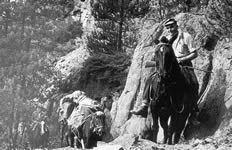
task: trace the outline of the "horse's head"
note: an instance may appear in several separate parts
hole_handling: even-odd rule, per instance
[[[92,118],[90,128],[93,129],[93,133],[97,134],[98,136],[102,136],[104,132],[105,116],[105,115],[102,111],[98,111],[92,115]]]
[[[178,64],[173,50],[171,45],[166,43],[162,43],[158,45],[157,46],[155,50],[155,58],[154,58],[157,63],[156,68],[157,72],[164,78],[170,77],[175,71],[177,69],[178,71]]]

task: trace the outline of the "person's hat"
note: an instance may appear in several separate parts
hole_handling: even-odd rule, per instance
[[[167,26],[172,25],[177,23],[178,22],[174,19],[168,19],[167,22],[166,20],[164,25]]]

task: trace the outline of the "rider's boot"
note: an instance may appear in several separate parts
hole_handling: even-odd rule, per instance
[[[138,109],[134,109],[130,111],[131,113],[136,115],[140,115],[145,118],[147,117],[148,113],[148,106],[149,102],[148,104],[147,100],[144,100]]]

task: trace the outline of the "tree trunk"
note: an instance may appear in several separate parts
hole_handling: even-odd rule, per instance
[[[162,9],[162,4],[161,0],[159,0],[159,10],[160,20],[163,20]]]
[[[14,143],[13,128],[14,130],[13,126],[14,124],[14,118],[15,104],[14,100],[12,100],[12,105],[10,115],[9,125],[8,129],[9,133],[9,137],[10,143],[9,142],[11,149],[15,149],[14,144]]]
[[[124,14],[124,0],[121,0],[120,16],[119,30],[118,41],[118,45],[117,49],[118,51],[122,51],[122,36],[123,28]]]
[[[10,18],[10,10],[8,7],[6,10],[6,14],[4,28],[4,33],[6,37],[8,33],[9,24]],[[9,0],[5,3],[10,3],[10,0]]]
[[[16,109],[15,113],[14,117],[15,115],[14,124],[14,131],[13,135],[14,133],[13,138],[13,147],[17,148],[18,144],[17,142],[18,134],[18,129],[20,120],[21,112],[17,109]]]

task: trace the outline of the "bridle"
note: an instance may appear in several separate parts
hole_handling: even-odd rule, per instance
[[[104,128],[104,124],[103,123],[100,125],[96,125],[95,121],[96,122],[97,121],[97,117],[99,117],[97,113],[97,112],[93,113],[92,113],[88,115],[85,117],[80,125],[80,127],[83,127],[84,123],[85,124],[89,119],[92,126],[89,128],[94,130],[93,131],[93,132],[98,131],[99,131],[99,130]],[[76,129],[72,129],[73,131]],[[79,132],[78,129],[77,131]],[[102,117],[101,115],[100,117]],[[74,131],[73,133],[75,133]]]
[[[94,134],[95,132],[99,135],[103,134],[98,132],[100,131],[99,130],[103,129],[104,127],[104,123],[103,122],[99,124],[97,123],[100,122],[103,120],[103,116],[99,116],[95,113],[92,117],[91,124],[94,126],[92,126]]]
[[[98,132],[99,129],[103,129],[104,128],[103,124],[99,126],[95,126],[97,125],[94,123],[93,124],[93,120],[94,122],[97,116],[97,112],[92,113],[94,112],[91,113],[85,117],[80,125],[81,128],[83,128],[83,125],[90,119],[92,125],[95,125],[89,128],[94,130],[92,131],[94,132]],[[74,138],[80,142],[81,144],[81,135],[79,130],[77,128],[77,130],[73,128],[71,128],[72,133],[76,136]]]
[[[166,56],[168,52],[167,48],[168,48],[172,45],[165,43],[161,43],[158,45],[157,46],[155,50],[155,58],[158,64],[157,72],[164,78],[166,78],[172,75],[171,71],[173,70],[173,63],[166,64],[166,62],[165,62],[167,58],[166,58]],[[169,67],[167,71],[167,66]],[[168,58],[169,59],[174,59],[172,58]]]

